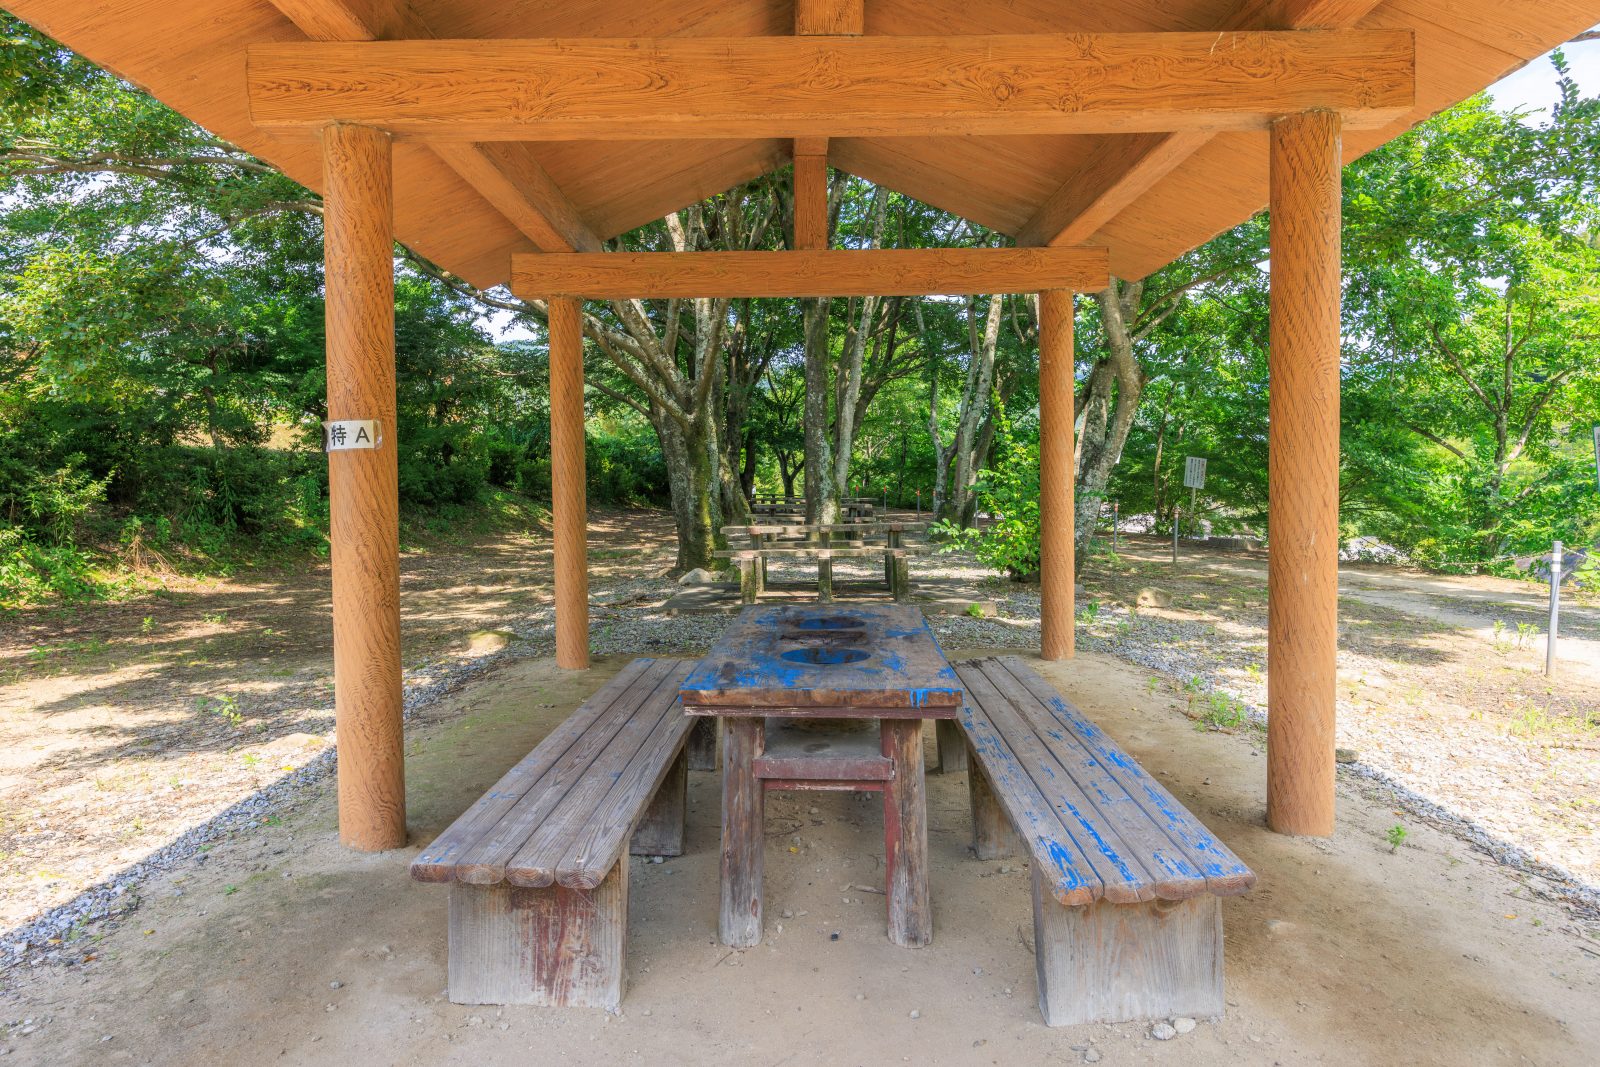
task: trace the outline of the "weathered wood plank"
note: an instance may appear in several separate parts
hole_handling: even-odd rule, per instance
[[[597,140],[934,136],[1117,133],[1187,129],[1260,129],[1276,116],[1316,108],[1346,112],[1352,125],[1380,127],[1401,117],[1415,102],[1415,48],[1408,31],[1307,31],[1303,32],[1068,34],[903,37],[895,36],[411,41],[251,45],[246,81],[253,120],[263,128],[318,128],[337,122],[361,123],[434,140]]]
[[[1256,875],[1224,845],[1168,791],[1094,723],[1064,699],[1044,680],[1017,657],[999,657],[995,662],[1026,688],[1074,739],[1106,767],[1112,769],[1123,787],[1144,809],[1148,818],[1157,824],[1203,874],[1210,892],[1227,896],[1249,890],[1256,882]]]
[[[882,755],[894,763],[894,775],[885,784],[883,797],[886,853],[886,887],[889,941],[904,947],[921,947],[932,943],[933,921],[928,874],[927,816],[921,722],[916,720],[885,720],[881,721]]]
[[[695,771],[713,771],[717,769],[717,732],[715,720],[707,718],[696,718],[693,723],[687,744],[688,768]]]
[[[968,770],[967,747],[964,734],[959,724],[954,720],[937,720],[935,730],[939,771],[943,774],[959,773]]]
[[[625,951],[629,861],[623,855],[596,889],[526,888],[503,883],[489,886],[451,885],[449,911],[448,989],[451,1002],[459,1004],[523,1004],[557,1007],[595,1007],[614,1010],[620,1006],[625,984]]]
[[[1031,883],[1035,921],[1035,954],[1040,1009],[1048,1026],[1061,1026],[1100,1022],[1110,1023],[1184,1015],[1194,1017],[1219,1016],[1224,1010],[1222,966],[1223,952],[1220,898],[1209,894],[1186,900],[1117,904],[1105,900],[1083,907],[1062,907],[1037,871]]]
[[[1004,858],[1014,854],[1019,843],[1018,838],[995,795],[993,787],[981,761],[974,758],[970,761],[968,775],[969,797],[973,830],[973,851],[978,860],[987,860]]]
[[[630,855],[657,856],[680,856],[684,850],[687,808],[687,791],[688,751],[687,744],[669,768],[644,813],[633,830],[629,846]]]
[[[557,763],[570,754],[574,746],[598,724],[615,731],[627,709],[617,707],[633,686],[643,684],[652,687],[671,673],[673,661],[642,658],[632,661],[552,731],[537,747],[503,775],[488,792],[420,852],[409,868],[414,879],[431,882],[455,881],[457,865],[468,850],[515,808]],[[592,744],[603,745],[609,734],[595,734]]]
[[[723,760],[722,825],[719,930],[722,943],[735,947],[752,947],[760,942],[763,928],[764,822],[764,788],[752,770],[763,749],[764,722],[758,717],[728,717],[723,719]]]

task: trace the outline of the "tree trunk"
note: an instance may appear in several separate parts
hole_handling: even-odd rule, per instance
[[[829,356],[828,345],[829,301],[822,299],[803,300],[805,397],[803,411],[803,428],[805,451],[804,480],[807,522],[829,524],[838,521],[838,496],[834,475],[829,405]]]
[[[1095,294],[1101,313],[1108,352],[1096,362],[1077,406],[1083,422],[1075,511],[1075,536],[1077,567],[1081,569],[1112,471],[1119,461],[1146,381],[1134,355],[1132,324],[1138,312],[1143,294],[1144,282],[1123,282],[1113,277],[1111,287]]]

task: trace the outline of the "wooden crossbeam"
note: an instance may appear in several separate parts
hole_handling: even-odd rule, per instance
[[[433,152],[539,248],[545,251],[596,251],[602,246],[599,239],[539,163],[521,146],[454,143],[436,145]],[[345,41],[368,42],[387,38],[432,40],[432,31],[406,0],[271,0],[275,7],[313,41]]]
[[[544,299],[551,296],[602,299],[729,297],[843,297],[870,294],[896,296],[982,294],[1052,289],[1090,291],[1109,285],[1109,254],[1105,248],[821,250],[742,252],[525,254],[512,256],[512,290],[525,299]]]
[[[794,37],[425,41],[255,45],[249,49],[248,79],[253,118],[265,128],[314,128],[342,120],[431,140],[638,140],[642,139],[1051,134],[1264,128],[1276,116],[1317,108],[1342,112],[1348,128],[1379,126],[1401,117],[1414,103],[1414,44],[1410,31],[1319,31],[1268,33],[1159,33],[927,37]]]
[[[1120,139],[1088,157],[1015,235],[1018,245],[1069,245],[1085,243],[1125,208],[1210,141],[1209,132],[1185,131]],[[1246,0],[1219,28],[1229,32],[1255,28],[1275,30],[1339,29],[1352,26],[1377,6],[1378,0]]]

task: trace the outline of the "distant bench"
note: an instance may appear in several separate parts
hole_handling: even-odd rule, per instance
[[[623,996],[629,855],[680,855],[683,848],[686,796],[687,742],[694,722],[682,712],[677,693],[692,661],[637,658],[577,709],[412,861],[411,876],[419,881],[450,883],[448,991],[452,1003],[617,1007]]]
[[[832,565],[833,559],[880,556],[884,559],[884,581],[894,599],[901,602],[909,597],[909,556],[929,553],[929,545],[903,543],[903,535],[923,532],[926,523],[901,521],[869,522],[829,524],[775,523],[723,527],[721,532],[731,548],[714,552],[715,557],[730,559],[740,568],[742,601],[746,604],[755,604],[766,584],[767,563],[774,559],[801,559],[817,561],[818,601],[832,601],[833,584]]]
[[[981,859],[1001,858],[1020,840],[1031,854],[1036,961],[1040,1008],[1048,1026],[1218,1014],[1224,1010],[1221,896],[1244,893],[1257,877],[1132,758],[1018,658],[1000,656],[954,664],[967,695],[960,719],[971,754],[969,777],[976,856]]]

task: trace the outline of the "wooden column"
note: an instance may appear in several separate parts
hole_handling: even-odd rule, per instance
[[[1046,661],[1073,657],[1075,644],[1074,380],[1073,293],[1066,290],[1047,290],[1039,293],[1040,337],[1040,418],[1041,654]]]
[[[399,615],[398,532],[391,141],[388,133],[367,127],[335,124],[324,129],[327,403],[329,420],[370,419],[379,422],[380,447],[329,452],[330,531],[340,840],[347,846],[369,852],[402,847],[406,840]]]
[[[1340,360],[1340,116],[1318,111],[1284,117],[1272,125],[1270,150],[1271,280],[1268,531],[1269,535],[1268,728],[1267,822],[1282,833],[1329,835],[1334,827]]]
[[[553,534],[554,546],[556,665],[568,669],[588,669],[589,661],[583,360],[581,304],[573,298],[553,298],[548,301]]]

